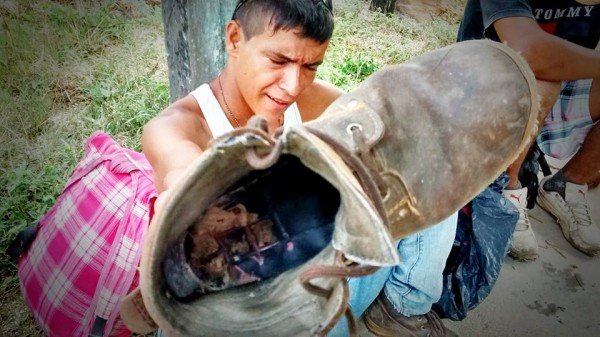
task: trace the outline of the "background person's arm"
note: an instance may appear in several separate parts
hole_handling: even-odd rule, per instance
[[[574,80],[590,78],[596,78],[600,76],[600,51],[589,49],[555,36],[544,31],[534,19],[526,17],[505,17],[494,22],[494,27],[501,41],[506,43],[512,48],[520,52],[528,62],[538,80],[557,82],[567,80]]]

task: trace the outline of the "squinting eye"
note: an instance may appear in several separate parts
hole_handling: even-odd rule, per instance
[[[270,59],[272,63],[276,64],[277,65],[282,65],[286,63],[285,61],[276,60],[272,59]]]

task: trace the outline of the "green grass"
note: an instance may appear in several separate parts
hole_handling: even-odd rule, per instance
[[[169,103],[169,94],[160,8],[148,6],[141,2],[135,8],[121,7],[115,2],[106,2],[102,5],[74,5],[50,1],[20,2],[13,8],[0,8],[2,21],[0,27],[0,104],[3,108],[0,117],[0,189],[0,250],[4,251],[14,234],[30,223],[39,219],[53,204],[77,161],[81,158],[86,138],[95,130],[102,130],[110,134],[125,146],[138,150],[141,127],[159,111]],[[15,274],[14,264],[1,254],[2,285],[5,278]]]
[[[169,104],[169,87],[160,8],[143,2],[111,1],[94,2],[41,0],[0,3],[0,151],[0,251],[4,251],[16,233],[42,216],[53,204],[83,152],[85,141],[94,130],[104,130],[124,146],[138,150],[142,125]],[[430,20],[424,23],[400,16],[369,12],[366,1],[339,0],[336,9],[336,29],[325,62],[318,71],[318,77],[330,81],[347,92],[385,64],[401,63],[421,53],[453,43],[458,24],[439,20]],[[12,295],[10,302],[0,302],[0,306],[10,308],[18,297],[15,263],[0,253],[0,293]],[[36,335],[18,327],[32,323],[15,318],[13,330],[0,329],[1,335]]]
[[[336,20],[336,28],[324,63],[319,69],[318,76],[335,84],[347,92],[355,87],[366,77],[384,65],[401,63],[427,51],[449,45],[455,41],[458,26],[443,20],[430,20],[422,22],[395,14],[389,15],[368,11],[364,1],[356,0],[346,0],[335,8]]]

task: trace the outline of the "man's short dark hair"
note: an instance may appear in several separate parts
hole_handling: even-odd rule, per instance
[[[334,22],[331,5],[332,0],[240,0],[238,4],[232,18],[240,23],[245,36],[249,39],[254,36],[261,33],[269,27],[276,31],[281,29],[286,30],[297,28],[301,28],[302,37],[312,39],[320,43],[330,40],[333,33],[334,26]]]

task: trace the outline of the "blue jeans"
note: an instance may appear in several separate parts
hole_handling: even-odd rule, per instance
[[[376,273],[365,277],[357,278],[350,278],[348,282],[350,293],[349,303],[355,317],[361,316],[367,308],[383,290],[390,301],[401,314],[408,316],[424,314],[430,311],[432,304],[438,301],[441,295],[443,282],[442,273],[455,238],[457,222],[457,213],[436,225],[397,241],[397,245],[401,260],[401,264],[393,267],[380,268]],[[349,336],[345,316],[327,336]]]

